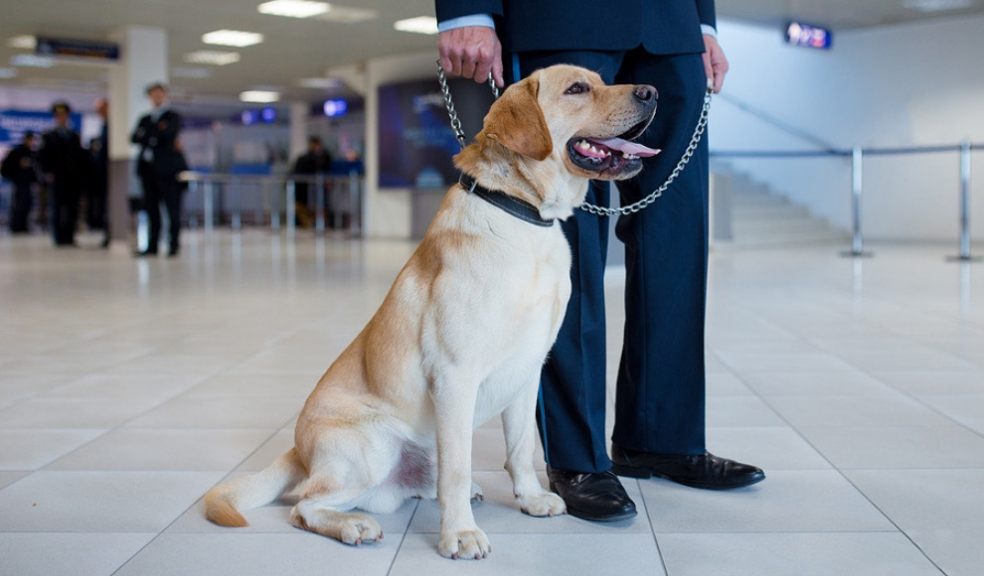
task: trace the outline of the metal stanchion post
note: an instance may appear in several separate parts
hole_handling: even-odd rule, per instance
[[[361,233],[361,210],[359,190],[359,184],[357,172],[351,170],[348,180],[349,202],[348,207],[350,211],[349,222],[349,234],[355,236]],[[359,225],[358,233],[356,231],[356,214],[360,214],[358,219]]]
[[[852,165],[851,169],[852,179],[852,243],[851,250],[840,254],[846,257],[869,257],[873,255],[869,252],[865,252],[862,228],[863,168],[864,153],[861,147],[855,146],[852,151]]]
[[[278,233],[281,227],[280,216],[280,202],[282,195],[280,194],[279,183],[273,183],[273,186],[265,186],[264,189],[271,192],[269,198],[271,217],[271,230]]]
[[[975,258],[971,254],[970,207],[972,148],[971,142],[965,141],[960,144],[960,227],[959,252],[958,256],[947,258],[951,261],[964,262],[981,261],[980,257]]]
[[[316,212],[315,219],[315,229],[318,234],[324,233],[325,229],[325,209],[326,205],[325,198],[326,191],[324,178],[323,174],[318,173],[315,179],[314,189],[315,193],[315,208]]]
[[[287,185],[287,194],[285,210],[286,214],[286,224],[287,236],[290,238],[294,238],[296,229],[296,215],[295,200],[296,198],[295,183],[294,179],[289,179]]]
[[[237,187],[235,186],[235,182],[230,182],[229,196],[232,196],[231,200],[233,205],[233,212],[231,220],[231,225],[233,229],[237,231],[241,230],[242,224],[242,203],[241,184]]]
[[[210,180],[205,180],[203,188],[203,207],[204,231],[207,238],[212,236],[214,224],[214,211],[213,182]]]

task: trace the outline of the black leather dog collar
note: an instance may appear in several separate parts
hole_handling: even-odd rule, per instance
[[[459,179],[459,184],[468,192],[472,193],[513,216],[526,222],[543,227],[553,226],[554,220],[543,219],[535,207],[528,203],[498,190],[491,190],[480,186],[474,178],[467,174],[462,173]]]

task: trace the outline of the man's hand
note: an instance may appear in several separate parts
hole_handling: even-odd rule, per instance
[[[439,34],[439,52],[441,65],[450,76],[460,76],[472,79],[476,82],[483,83],[487,81],[491,72],[497,86],[502,87],[504,83],[503,79],[502,48],[494,29],[482,26],[467,26],[443,32]]]
[[[729,68],[729,63],[722,49],[714,36],[708,35],[704,35],[705,51],[703,55],[704,64],[707,78],[711,81],[714,93],[720,93],[723,86],[724,80]]]

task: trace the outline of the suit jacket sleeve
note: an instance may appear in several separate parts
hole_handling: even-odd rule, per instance
[[[503,16],[503,0],[435,0],[435,4],[437,19],[440,22],[455,18],[477,14],[490,14],[494,16]]]
[[[716,19],[715,0],[696,0],[698,13],[701,24],[704,24],[716,28]]]
[[[134,131],[131,136],[131,142],[134,144],[138,144],[143,146],[147,145],[148,132],[147,125],[149,122],[149,116],[143,116],[139,121]]]

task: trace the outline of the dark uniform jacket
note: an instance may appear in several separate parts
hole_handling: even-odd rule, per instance
[[[700,27],[701,23],[716,27],[715,0],[605,0],[589,2],[572,2],[568,0],[435,0],[438,21],[481,13],[491,14],[496,21],[497,31],[505,51],[519,52],[543,50],[630,50],[642,46],[651,54],[701,53],[705,50]]]
[[[182,122],[180,114],[168,108],[155,120],[152,114],[143,115],[132,135],[131,140],[134,144],[140,145],[140,151],[137,167],[138,174],[143,177],[174,178],[185,166],[183,156],[176,145]]]
[[[57,128],[42,134],[43,146],[39,154],[41,167],[44,173],[54,175],[56,185],[63,186],[81,186],[88,172],[88,155],[82,146],[79,134],[69,129],[61,129]]]
[[[38,154],[23,144],[20,144],[11,149],[0,165],[0,174],[4,178],[8,179],[18,187],[29,186],[38,180]]]

